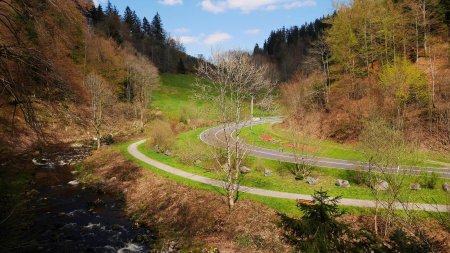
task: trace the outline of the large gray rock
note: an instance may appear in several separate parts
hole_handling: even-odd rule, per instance
[[[410,185],[410,189],[413,190],[417,191],[421,190],[421,185],[418,183],[413,183]]]
[[[70,146],[70,147],[75,148],[79,148],[83,147],[83,144],[81,143],[72,143]]]
[[[240,168],[240,172],[243,174],[247,174],[247,173],[251,172],[251,169],[245,166],[241,166]]]
[[[341,179],[337,179],[335,183],[335,185],[341,187],[345,188],[349,188],[350,187],[350,183],[346,180]]]
[[[319,179],[317,178],[311,177],[307,177],[306,180],[307,183],[313,185],[318,183],[319,181]]]
[[[136,244],[130,243],[129,243],[125,246],[127,247],[122,248],[117,251],[119,253],[134,253],[141,252],[143,251],[143,247]]]
[[[373,187],[376,191],[386,191],[389,187],[389,186],[388,182],[384,181],[385,180],[381,180],[377,182]]]
[[[265,169],[264,172],[264,176],[268,177],[271,176],[272,176],[273,172],[271,170],[267,169]]]
[[[450,183],[448,182],[444,182],[442,185],[442,189],[447,192],[450,192]]]
[[[73,180],[68,182],[69,185],[71,185],[75,186],[80,184],[80,182],[77,178],[77,180]]]
[[[39,194],[40,192],[34,189],[32,189],[32,190],[27,192],[26,195],[29,196],[35,196]]]
[[[167,150],[163,153],[167,156],[171,156],[171,151],[169,150]]]

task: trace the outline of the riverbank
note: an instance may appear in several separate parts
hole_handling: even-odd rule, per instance
[[[93,185],[83,184],[77,179],[78,173],[75,169],[75,165],[91,154],[90,148],[80,144],[71,146],[67,145],[59,145],[47,147],[41,150],[26,154],[6,156],[2,159],[0,170],[0,207],[0,252],[116,252],[122,249],[132,249],[136,252],[144,252],[151,248],[155,239],[155,234],[151,228],[138,225],[129,218],[124,211],[125,202],[122,197],[112,192],[105,191]]]

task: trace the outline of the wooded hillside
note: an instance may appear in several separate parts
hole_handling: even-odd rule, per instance
[[[429,0],[406,0],[400,1],[357,0],[338,6],[336,14],[322,21],[327,24],[315,39],[303,45],[307,50],[299,67],[289,83],[283,86],[283,99],[291,119],[313,127],[317,135],[344,141],[356,140],[366,121],[376,118],[382,118],[390,122],[394,128],[401,129],[410,140],[418,140],[424,148],[449,149],[450,145],[450,71],[448,34],[449,16],[449,1]],[[287,50],[287,55],[294,55],[294,50]]]
[[[140,130],[149,114],[147,107],[151,92],[158,84],[158,70],[148,58],[140,54],[129,40],[122,40],[120,44],[111,34],[104,34],[93,27],[91,14],[94,7],[91,1],[85,0],[14,0],[0,1],[0,80],[2,91],[0,95],[0,120],[2,149],[24,149],[38,143],[61,142],[96,138]],[[131,28],[125,26],[120,29],[129,29],[128,34],[132,33]],[[118,16],[121,25],[126,21]]]

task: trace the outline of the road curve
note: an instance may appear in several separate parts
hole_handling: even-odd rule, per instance
[[[127,150],[133,157],[143,162],[156,168],[180,177],[190,180],[218,187],[223,187],[224,183],[223,181],[211,179],[184,171],[159,162],[148,157],[138,150],[138,146],[144,143],[146,140],[141,140],[130,145]],[[313,198],[309,195],[299,194],[275,191],[267,190],[258,188],[243,186],[239,186],[239,191],[251,194],[269,197],[288,199],[294,199],[292,200],[301,199],[310,200]],[[420,210],[432,212],[446,212],[450,211],[448,206],[444,205],[425,204],[417,203],[395,203],[394,205],[395,209],[403,209],[407,208],[410,210]],[[338,205],[368,208],[376,208],[376,201],[344,198],[339,201]]]
[[[326,168],[333,168],[347,170],[369,170],[368,166],[364,163],[356,161],[343,160],[330,158],[305,156],[303,160],[314,166]],[[264,148],[248,144],[243,144],[244,147],[249,155],[272,160],[295,163],[295,155],[291,153],[280,150],[276,150]],[[232,126],[226,127],[224,130],[223,126],[217,126],[206,130],[200,134],[200,139],[209,145],[220,148],[223,148],[225,143],[224,138],[225,133],[233,139],[234,127]],[[414,175],[420,175],[424,172],[430,173],[435,172],[439,174],[444,178],[450,178],[450,169],[446,168],[437,168],[414,167],[406,169],[400,169],[407,174]],[[283,118],[281,117],[270,117],[251,122],[244,122],[240,124],[240,127],[249,127],[250,124],[255,125],[270,123],[275,123],[282,122]],[[397,168],[392,170],[397,170]]]

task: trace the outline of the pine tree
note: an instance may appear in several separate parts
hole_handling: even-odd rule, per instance
[[[256,43],[253,51],[253,55],[261,54],[262,52],[261,48],[260,48],[258,43]]]
[[[109,1],[108,0],[106,10],[106,14],[107,16],[111,16],[114,12],[114,8],[112,6],[111,2]]]
[[[123,17],[123,21],[127,24],[128,24],[128,25],[130,29],[133,25],[134,24],[133,13],[129,6],[126,6]]]
[[[165,33],[159,13],[156,13],[151,23],[151,32],[153,40],[159,45],[163,45],[165,40]]]
[[[92,20],[92,23],[95,25],[103,21],[104,19],[105,13],[104,15],[103,9],[101,5],[98,5],[98,7],[93,6],[91,10],[88,12],[90,12],[90,16]]]
[[[143,19],[143,26],[142,24],[144,34],[148,36],[151,36],[151,25],[145,16]]]
[[[186,68],[182,59],[183,58],[179,58],[179,61],[177,67],[177,72],[181,74],[185,74],[186,72]]]
[[[134,10],[132,14],[133,22],[133,23],[130,29],[132,33],[134,38],[139,40],[142,39],[142,24],[139,17],[137,15],[135,11]]]

